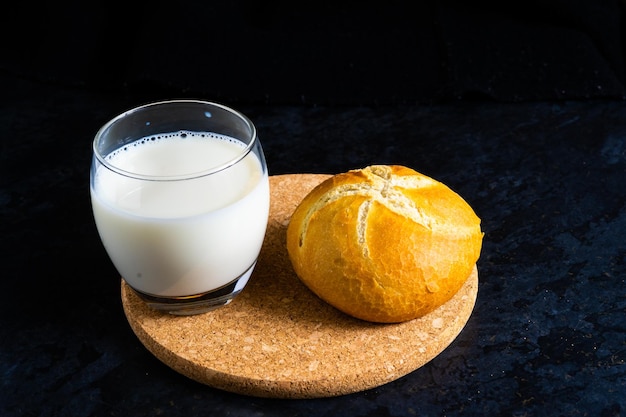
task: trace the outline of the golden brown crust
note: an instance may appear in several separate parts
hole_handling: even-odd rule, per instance
[[[452,298],[470,275],[480,254],[482,238],[479,219],[467,202],[443,184],[406,167],[398,166],[373,166],[336,175],[323,182],[310,192],[296,208],[287,230],[287,248],[295,271],[303,283],[322,299],[349,315],[372,322],[401,322],[423,316]]]

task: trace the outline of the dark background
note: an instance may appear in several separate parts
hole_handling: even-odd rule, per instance
[[[225,2],[207,1],[157,2],[128,2],[121,1],[18,3],[3,12],[3,48],[0,68],[8,74],[82,89],[137,94],[141,97],[195,96],[230,102],[319,105],[338,104],[401,104],[466,99],[503,101],[608,98],[624,97],[624,11],[622,2],[616,0],[586,1],[549,0],[500,2],[474,1],[338,1],[236,0]]]
[[[272,416],[585,416],[618,416],[626,414],[626,135],[624,3],[620,1],[396,1],[208,1],[155,2],[19,2],[3,5],[0,15],[0,309],[0,416],[182,416],[203,415]],[[481,218],[485,239],[478,266],[480,282],[476,307],[466,327],[448,349],[424,367],[385,386],[337,398],[287,401],[245,397],[216,390],[182,377],[155,359],[134,336],[121,309],[119,277],[104,252],[93,223],[88,189],[92,139],[100,126],[124,110],[150,101],[186,97],[218,101],[244,112],[257,126],[271,173],[336,173],[374,163],[403,163],[447,184],[469,202]]]

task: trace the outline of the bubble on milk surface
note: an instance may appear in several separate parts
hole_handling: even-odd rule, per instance
[[[117,155],[122,151],[128,151],[130,146],[137,147],[151,143],[158,142],[162,140],[175,138],[186,139],[190,137],[194,137],[215,139],[224,140],[238,145],[243,147],[247,146],[243,142],[228,136],[211,132],[198,132],[183,130],[182,131],[167,133],[161,133],[144,137],[122,147],[117,149],[106,156],[106,160],[114,160]]]

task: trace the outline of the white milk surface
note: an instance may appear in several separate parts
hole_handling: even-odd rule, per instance
[[[122,276],[133,288],[149,294],[161,296],[182,296],[203,293],[227,284],[250,268],[257,258],[265,233],[269,209],[269,180],[256,155],[250,152],[244,159],[233,166],[217,173],[193,179],[173,181],[154,181],[138,180],[116,173],[100,165],[92,182],[91,195],[95,221],[103,243],[112,261]],[[139,140],[108,157],[111,163],[124,170],[149,175],[180,175],[197,173],[222,164],[240,154],[244,143],[214,134],[195,133],[185,135],[171,134]]]

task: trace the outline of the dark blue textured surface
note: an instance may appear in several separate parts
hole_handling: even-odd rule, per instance
[[[465,329],[447,350],[424,367],[396,381],[370,391],[334,398],[311,400],[269,400],[229,394],[190,381],[159,362],[137,341],[122,313],[118,277],[100,244],[91,216],[88,189],[91,139],[100,125],[119,112],[140,103],[135,96],[115,96],[3,76],[0,80],[5,96],[0,105],[0,244],[3,300],[0,307],[0,416],[179,416],[202,415],[271,416],[409,416],[413,415],[618,416],[626,412],[626,103],[622,101],[548,102],[522,103],[458,102],[436,105],[348,107],[236,105],[257,124],[271,173],[335,173],[375,163],[407,165],[448,184],[468,201],[482,219],[485,239],[479,264],[480,284],[476,308]]]

